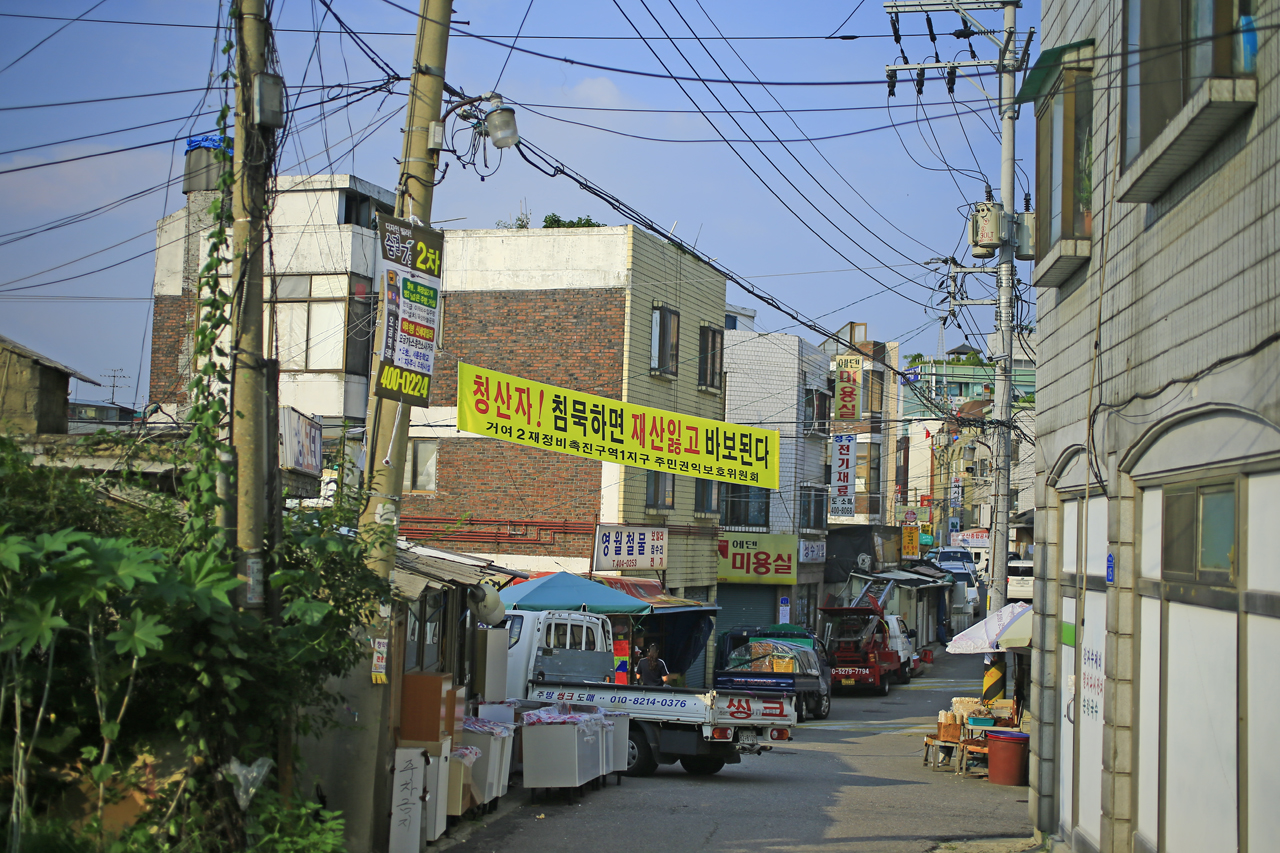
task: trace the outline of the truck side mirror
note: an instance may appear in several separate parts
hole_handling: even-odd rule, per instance
[[[917,638],[917,630],[913,628],[907,630],[907,634],[908,638],[913,639]]]

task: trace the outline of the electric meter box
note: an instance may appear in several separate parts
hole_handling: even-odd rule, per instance
[[[259,127],[274,129],[282,129],[285,125],[285,90],[283,78],[278,75],[266,73],[258,73],[253,76],[253,84],[252,121]]]

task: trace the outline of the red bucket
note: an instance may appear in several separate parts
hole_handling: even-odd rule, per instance
[[[987,732],[989,782],[993,784],[1012,786],[1026,786],[1028,781],[1029,734],[1016,731],[994,729]]]

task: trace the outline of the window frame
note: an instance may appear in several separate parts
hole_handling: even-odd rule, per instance
[[[680,315],[677,309],[662,303],[655,303],[652,312],[650,374],[654,375],[674,377],[678,376],[679,356],[679,323]]]
[[[646,488],[645,505],[646,511],[661,513],[672,511],[675,507],[674,494],[674,473],[646,469]]]
[[[826,489],[810,486],[801,486],[798,490],[798,527],[807,530],[825,530],[827,523],[827,511],[828,495]]]
[[[701,515],[719,517],[721,513],[722,501],[722,482],[703,478],[696,478],[695,483],[695,500],[694,509],[695,515]]]
[[[1037,106],[1036,120],[1036,210],[1035,259],[1038,265],[1064,240],[1092,240],[1093,200],[1092,186],[1093,136],[1093,86],[1091,65],[1077,64],[1061,69],[1053,85]],[[1079,150],[1081,124],[1086,127],[1082,138],[1088,147],[1082,154]]]
[[[373,339],[376,314],[372,281],[365,276],[349,273],[288,273],[272,277],[272,288],[264,302],[264,316],[268,354],[274,355],[279,349],[281,308],[301,309],[305,317],[301,330],[302,350],[298,355],[280,357],[281,371],[360,376],[368,376],[371,370],[373,354]],[[326,353],[338,366],[314,367],[316,355],[312,342],[313,313],[328,306],[340,306],[342,315],[341,323],[343,340]],[[345,295],[314,296],[315,278],[324,276],[345,277],[347,282]],[[306,280],[306,295],[298,295],[295,289],[302,279]],[[279,295],[286,280],[290,286],[286,295]]]
[[[770,494],[771,490],[746,484],[724,483],[721,501],[721,525],[727,527],[768,528],[770,519]]]
[[[723,352],[724,329],[705,323],[700,326],[699,336],[698,390],[722,391],[724,383]]]
[[[1165,485],[1161,489],[1161,513],[1160,564],[1162,581],[1221,587],[1235,587],[1239,579],[1241,528],[1241,477],[1228,477]],[[1232,528],[1229,552],[1230,566],[1225,569],[1203,566],[1203,498],[1205,494],[1221,494],[1228,491],[1232,497]],[[1170,512],[1171,500],[1184,500],[1191,497],[1190,519],[1180,518]],[[1173,568],[1170,564],[1183,547],[1190,552],[1190,560],[1181,567]]]
[[[405,461],[404,479],[402,483],[402,493],[433,495],[438,491],[438,459],[440,444],[438,439],[415,438],[411,437],[408,443]],[[431,463],[431,488],[418,488],[418,469],[417,462],[420,446],[426,444],[434,445]]]
[[[806,388],[803,409],[803,431],[806,435],[813,434],[826,436],[830,434],[832,395],[821,389],[813,388]]]

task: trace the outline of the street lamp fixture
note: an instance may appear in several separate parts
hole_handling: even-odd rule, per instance
[[[462,99],[451,106],[441,117],[441,124],[454,112],[487,100],[490,106],[482,115],[474,111],[467,111],[459,114],[463,119],[474,120],[473,127],[475,131],[488,137],[497,149],[504,149],[518,144],[519,140],[514,109],[506,105],[501,95],[492,91],[480,96]]]

